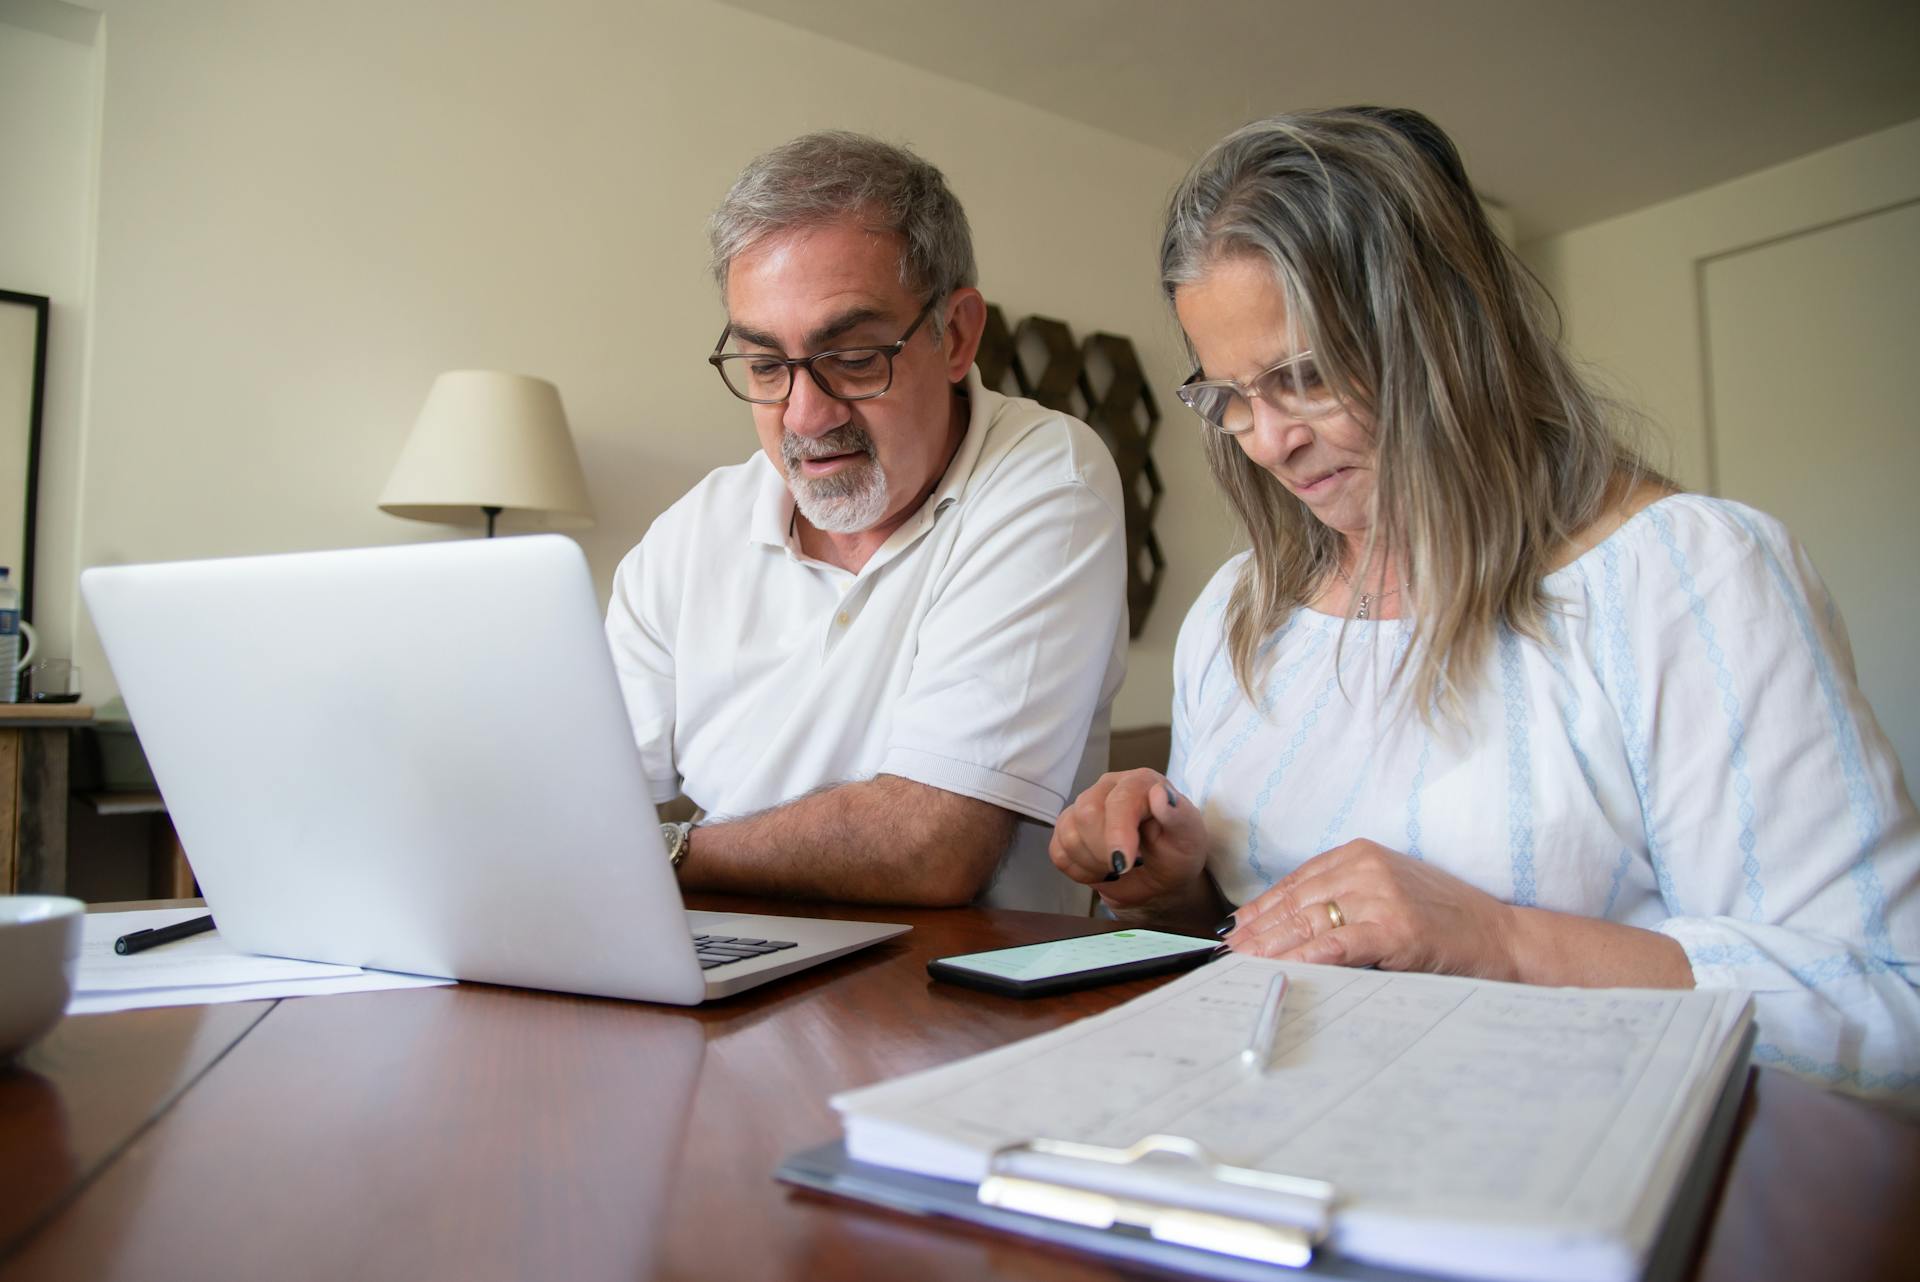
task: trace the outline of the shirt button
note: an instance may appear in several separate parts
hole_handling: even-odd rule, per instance
[[[843,611],[836,616],[836,623],[843,627],[847,626],[850,622],[850,616],[847,612]]]

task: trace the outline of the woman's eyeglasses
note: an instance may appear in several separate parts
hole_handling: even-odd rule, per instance
[[[1323,417],[1341,408],[1342,401],[1322,377],[1311,349],[1298,354],[1263,371],[1247,384],[1228,379],[1202,380],[1198,370],[1177,391],[1177,396],[1212,427],[1229,434],[1239,435],[1251,429],[1254,423],[1253,399],[1257,397],[1282,414],[1307,421]]]

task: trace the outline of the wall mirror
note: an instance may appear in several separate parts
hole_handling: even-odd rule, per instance
[[[49,306],[47,297],[0,290],[0,564],[11,568],[13,583],[19,588],[22,617],[33,618],[32,600],[37,476],[44,399]]]

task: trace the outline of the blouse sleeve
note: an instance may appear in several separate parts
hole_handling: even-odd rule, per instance
[[[1247,553],[1240,553],[1217,570],[1186,615],[1176,639],[1173,668],[1173,694],[1171,712],[1171,742],[1167,778],[1180,794],[1199,801],[1198,783],[1190,777],[1196,736],[1205,731],[1209,706],[1216,709],[1230,696],[1234,678],[1226,651],[1224,625],[1227,602]]]
[[[1656,928],[1683,945],[1699,987],[1741,987],[1754,993],[1759,1027],[1755,1059],[1856,1093],[1899,1096],[1906,1108],[1920,1105],[1920,824],[1894,754],[1857,685],[1851,653],[1834,605],[1803,549],[1778,522],[1737,504],[1699,501],[1648,508],[1656,536],[1642,545],[1638,566],[1617,550],[1603,557],[1607,681],[1618,708],[1657,883],[1670,918]]]

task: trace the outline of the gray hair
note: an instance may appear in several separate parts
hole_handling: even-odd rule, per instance
[[[901,147],[848,131],[823,131],[800,136],[759,156],[746,167],[708,222],[714,277],[724,296],[731,261],[765,237],[792,229],[824,226],[852,217],[872,220],[878,228],[900,236],[905,243],[899,267],[901,282],[911,293],[939,302],[956,289],[976,283],[976,269],[969,225],[961,205],[936,167]],[[936,338],[942,328],[942,309],[936,305],[930,323]]]
[[[1460,712],[1462,694],[1478,681],[1503,626],[1544,640],[1550,603],[1540,582],[1575,534],[1597,520],[1615,494],[1645,468],[1617,434],[1631,419],[1588,386],[1559,344],[1557,316],[1543,288],[1492,231],[1452,141],[1427,117],[1411,110],[1358,107],[1274,117],[1245,126],[1221,141],[1198,163],[1171,198],[1161,248],[1162,286],[1169,300],[1227,260],[1254,260],[1268,267],[1284,294],[1290,324],[1354,415],[1370,425],[1377,453],[1374,507],[1355,582],[1389,551],[1403,558],[1414,641],[1400,664],[1421,717]],[[1207,431],[1209,468],[1248,532],[1252,552],[1231,595],[1226,618],[1227,649],[1240,685],[1252,692],[1259,644],[1295,609],[1315,598],[1339,567],[1340,539],[1225,435]]]

